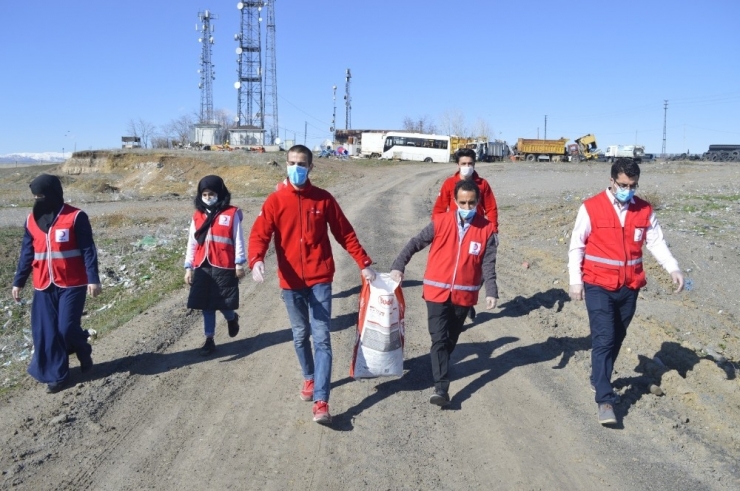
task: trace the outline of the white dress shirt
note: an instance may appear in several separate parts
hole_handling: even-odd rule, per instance
[[[585,252],[586,241],[591,232],[591,220],[583,203],[579,209],[572,234],[568,256],[569,260],[568,266],[570,281],[570,285],[577,285],[582,284],[582,265]],[[668,272],[680,271],[678,264],[668,247],[654,212],[652,212],[649,219],[650,224],[646,231],[645,245],[661,266]],[[629,205],[634,203],[634,199],[624,204],[615,198],[608,187],[606,192],[613,205],[622,226],[624,226],[625,218]]]

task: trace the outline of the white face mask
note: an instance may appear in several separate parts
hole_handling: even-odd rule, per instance
[[[474,167],[472,166],[460,166],[459,168],[461,177],[466,178],[467,178],[473,175],[474,171]]]
[[[212,206],[217,203],[218,199],[218,196],[213,196],[215,197],[207,198],[203,197],[201,198],[203,203],[207,206]]]

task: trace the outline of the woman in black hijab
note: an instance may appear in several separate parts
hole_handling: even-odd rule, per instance
[[[56,393],[70,384],[69,365],[69,354],[76,353],[82,372],[92,368],[92,348],[87,341],[89,334],[81,328],[81,319],[87,293],[96,297],[101,291],[98,269],[97,253],[89,220],[85,212],[64,203],[61,181],[56,176],[41,174],[30,183],[30,188],[35,200],[32,211],[26,222],[19,261],[13,282],[12,295],[16,302],[20,302],[21,294],[29,276],[33,277],[34,295],[31,310],[31,327],[34,346],[34,353],[27,372],[39,381],[47,384],[47,392]]]
[[[219,310],[227,321],[229,336],[234,338],[239,332],[239,316],[235,311],[239,306],[239,295],[238,280],[245,275],[244,266],[246,259],[242,226],[242,213],[240,209],[229,204],[231,196],[221,177],[213,175],[209,175],[200,180],[194,200],[195,211],[191,222],[185,261],[185,282],[191,287],[187,303],[187,308],[202,310],[204,325],[205,343],[201,349],[201,355],[209,355],[216,349],[215,340],[216,310]]]

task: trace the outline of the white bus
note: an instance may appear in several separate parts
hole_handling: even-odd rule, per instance
[[[387,132],[385,138],[381,159],[394,160],[408,160],[428,162],[450,162],[450,136],[428,134],[397,132]]]

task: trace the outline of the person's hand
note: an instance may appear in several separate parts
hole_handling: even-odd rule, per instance
[[[367,282],[371,282],[375,279],[376,275],[376,273],[373,269],[368,267],[361,270],[361,274],[363,277]]]
[[[487,310],[491,310],[495,308],[497,304],[497,299],[493,297],[486,297],[486,308]]]
[[[193,273],[192,269],[186,269],[185,272],[184,278],[184,282],[189,285],[192,285],[192,281]]]
[[[239,279],[241,279],[245,277],[246,273],[242,265],[236,265],[235,270],[236,277]]]
[[[20,302],[20,296],[22,288],[22,287],[13,286],[12,289],[12,298],[13,298],[15,302]]]
[[[569,295],[572,300],[576,301],[580,301],[584,299],[584,289],[583,284],[573,284],[575,285],[570,285],[569,290]]]
[[[672,280],[673,284],[678,284],[678,286],[674,292],[677,293],[681,292],[683,289],[685,284],[683,274],[679,271],[675,271],[670,273]]]
[[[399,270],[392,270],[390,273],[390,278],[395,282],[400,284],[403,280],[404,276],[404,273]]]
[[[87,287],[87,294],[94,298],[98,296],[102,291],[102,287],[101,284],[89,284]]]
[[[264,282],[264,261],[259,261],[254,264],[252,271],[252,277],[255,282],[262,283]]]

